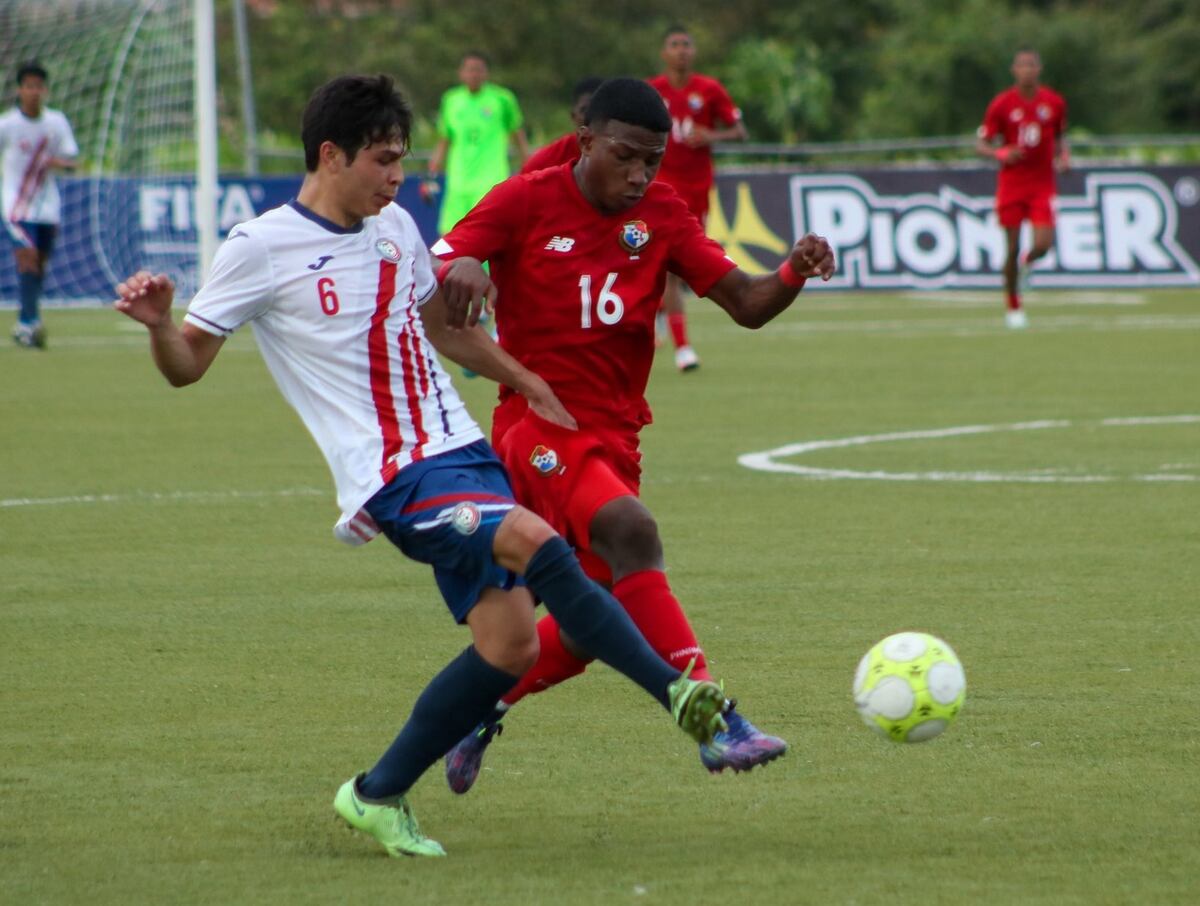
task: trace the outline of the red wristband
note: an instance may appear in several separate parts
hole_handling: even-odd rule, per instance
[[[445,277],[453,263],[453,260],[443,263],[438,269],[436,273],[436,280],[439,286],[444,283]]]
[[[787,286],[794,289],[801,289],[805,284],[807,278],[798,274],[791,265],[790,258],[784,261],[777,270],[776,274],[783,283]]]

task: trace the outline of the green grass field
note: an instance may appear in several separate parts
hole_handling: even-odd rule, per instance
[[[645,434],[647,501],[659,519],[674,583],[718,672],[754,721],[792,742],[786,758],[752,775],[709,777],[691,745],[642,694],[604,667],[519,706],[470,796],[453,797],[435,768],[411,797],[425,830],[448,848],[448,860],[394,860],[338,823],[330,804],[338,785],[381,753],[431,675],[469,641],[446,615],[428,574],[381,542],[350,551],[332,539],[333,489],[319,454],[268,378],[247,332],[232,339],[204,383],[178,392],[157,378],[138,328],[109,311],[50,311],[47,353],[0,348],[3,447],[0,492],[3,640],[0,675],[0,903],[393,903],[600,904],[1195,903],[1200,883],[1200,313],[1194,292],[1035,293],[1029,332],[1005,332],[997,294],[815,295],[759,333],[740,331],[718,311],[694,303],[693,330],[704,368],[680,377],[661,356],[650,389],[658,420]],[[905,627],[930,630],[954,644],[967,669],[968,701],[958,724],[936,741],[902,748],[873,735],[855,715],[849,688],[857,660],[877,638]],[[757,471],[738,465],[741,454],[858,437],[774,460],[818,474]],[[491,387],[460,381],[477,416],[488,417]]]

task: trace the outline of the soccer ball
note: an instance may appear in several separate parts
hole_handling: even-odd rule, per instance
[[[966,683],[963,668],[957,656],[947,643],[929,634],[917,632],[902,632],[886,637],[871,648],[858,664],[853,686],[855,703],[861,717],[868,726],[895,742],[921,742],[940,735],[957,716],[965,700]]]

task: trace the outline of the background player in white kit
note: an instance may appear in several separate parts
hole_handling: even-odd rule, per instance
[[[446,306],[412,217],[391,202],[403,178],[400,161],[408,146],[412,113],[386,76],[333,79],[314,94],[305,110],[302,134],[308,172],[296,199],[234,229],[217,255],[209,281],[193,299],[181,328],[170,317],[174,286],[166,276],[139,272],[118,287],[117,309],[148,327],[154,361],[170,383],[179,387],[200,380],[233,330],[249,322],[270,372],[321,448],[334,475],[342,514],[334,533],[354,545],[382,532],[411,558],[432,565],[439,588],[455,619],[468,625],[474,642],[428,684],[401,732],[373,769],[342,784],[333,805],[347,823],[377,838],[392,855],[445,855],[439,843],[422,835],[404,795],[425,771],[483,718],[537,658],[532,591],[587,650],[629,676],[669,709],[686,732],[703,742],[724,725],[726,699],[715,683],[690,679],[655,654],[614,599],[584,575],[571,549],[541,518],[514,503],[507,476],[433,354],[430,338],[451,342],[461,363],[522,393],[542,416],[567,427],[574,423],[546,384],[493,344],[462,309]]]
[[[2,174],[2,201],[5,226],[13,243],[18,279],[20,311],[12,336],[19,346],[45,348],[46,333],[40,317],[40,298],[47,265],[52,251],[61,217],[61,200],[53,170],[74,168],[79,151],[69,122],[63,112],[44,106],[48,78],[46,70],[35,60],[20,65],[16,76],[18,105],[0,116],[0,170]]]

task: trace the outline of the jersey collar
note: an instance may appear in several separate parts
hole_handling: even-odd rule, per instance
[[[351,234],[361,232],[364,225],[362,221],[351,227],[343,227],[325,218],[298,202],[297,198],[292,198],[286,203],[299,214],[326,230],[338,234]]]

